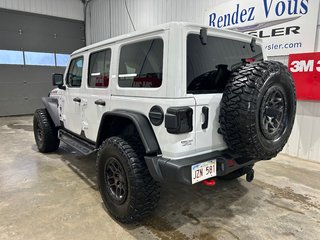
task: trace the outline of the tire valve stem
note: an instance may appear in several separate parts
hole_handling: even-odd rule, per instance
[[[251,170],[247,172],[246,177],[246,181],[248,182],[252,182],[254,178],[254,171],[252,168]]]

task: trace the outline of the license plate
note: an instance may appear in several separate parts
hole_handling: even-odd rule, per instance
[[[203,162],[192,166],[191,169],[192,180],[192,184],[194,184],[209,178],[215,177],[216,175],[216,160],[211,160],[209,161]]]

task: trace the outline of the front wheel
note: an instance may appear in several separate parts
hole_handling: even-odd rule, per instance
[[[58,138],[58,133],[57,129],[51,119],[46,109],[39,109],[35,111],[35,112],[33,120],[33,127],[35,140],[39,151],[43,153],[53,152],[57,150],[59,147],[60,141]]]
[[[125,141],[124,139],[117,137],[111,137],[102,144],[98,153],[97,162],[97,170],[98,182],[101,196],[106,207],[112,216],[117,220],[123,223],[130,223],[138,221],[151,214],[156,207],[159,199],[159,186],[153,179],[150,174],[143,158],[143,149],[141,149],[141,143],[139,140]]]

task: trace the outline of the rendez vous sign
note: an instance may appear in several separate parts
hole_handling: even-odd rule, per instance
[[[319,6],[319,0],[233,0],[216,7],[212,10],[207,11],[205,19],[205,24],[217,28],[225,28],[250,34],[264,39],[266,52],[268,56],[287,55],[290,53],[309,52],[315,50],[316,29]]]

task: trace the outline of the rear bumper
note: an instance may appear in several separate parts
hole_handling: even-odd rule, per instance
[[[243,167],[248,166],[253,166],[256,161],[249,161],[244,163],[240,163],[234,160],[234,166],[228,166],[227,160],[233,159],[227,152],[221,151],[216,151],[211,153],[201,155],[177,160],[172,160],[157,156],[146,156],[145,159],[150,173],[155,180],[161,182],[177,182],[187,184],[192,184],[191,179],[191,166],[196,164],[210,160],[216,159],[217,163],[217,177],[226,175]]]

